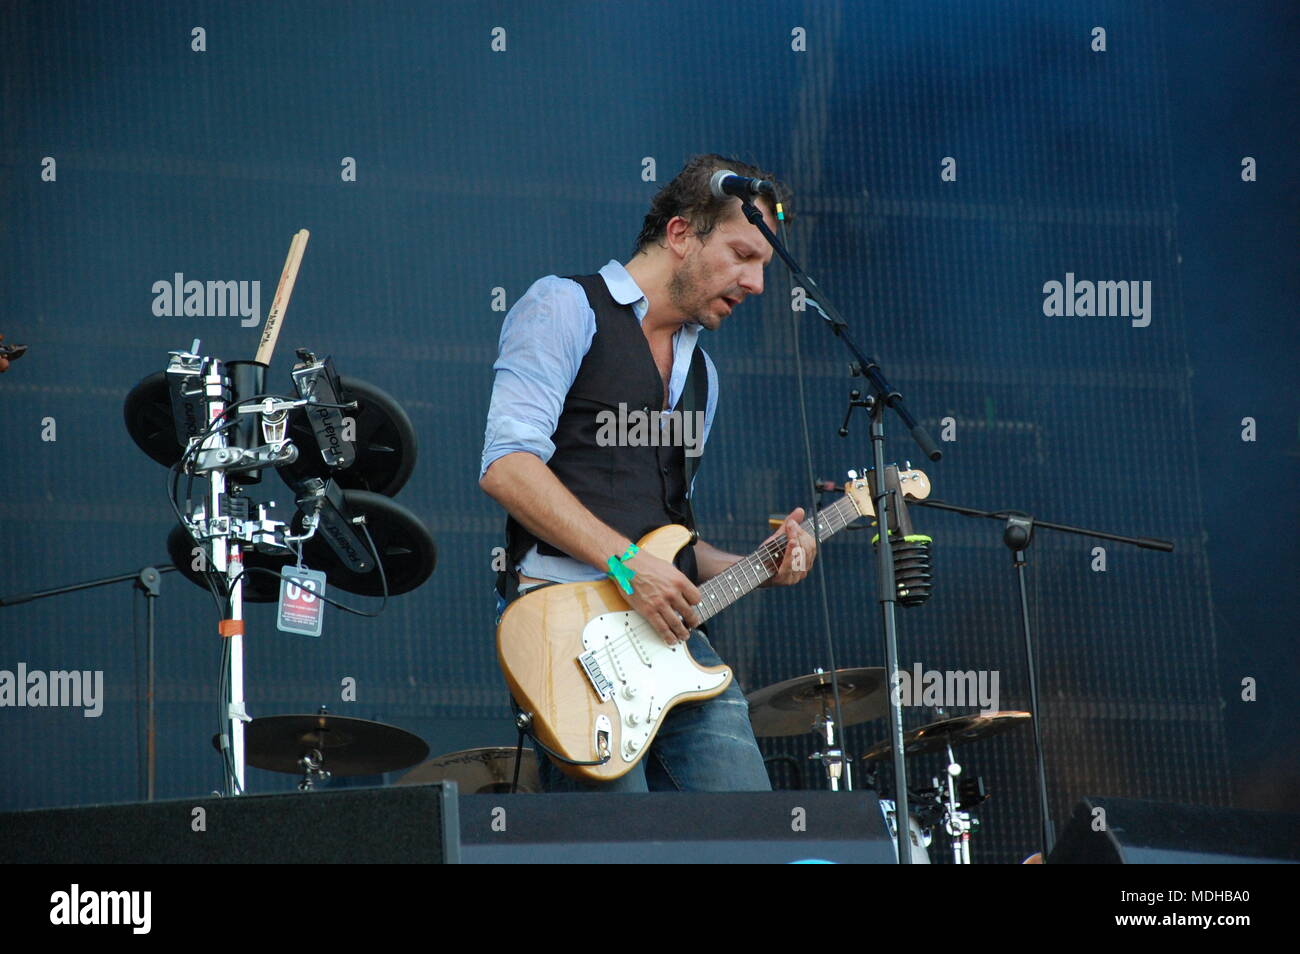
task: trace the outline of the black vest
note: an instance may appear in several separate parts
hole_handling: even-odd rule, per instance
[[[607,425],[632,411],[646,416],[663,408],[664,383],[632,306],[617,304],[601,275],[572,277],[584,289],[595,316],[596,332],[567,396],[552,439],[556,449],[547,464],[563,485],[600,520],[635,542],[655,528],[674,523],[694,528],[693,515],[686,491],[701,458],[687,458],[683,446],[652,446],[648,441],[640,446],[599,445],[598,436],[604,423],[606,438],[618,432]],[[707,398],[707,374],[702,351],[697,344],[677,411],[705,411]],[[510,516],[506,526],[508,559],[511,570],[535,543],[543,555],[568,555],[535,536]],[[698,582],[694,546],[681,549],[675,565],[694,582]],[[658,428],[658,416],[650,418],[644,434]]]

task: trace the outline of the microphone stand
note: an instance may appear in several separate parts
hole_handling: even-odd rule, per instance
[[[878,364],[863,353],[849,337],[847,324],[809,276],[802,269],[767,225],[760,210],[749,199],[741,198],[741,207],[746,219],[757,228],[785,263],[797,285],[805,290],[805,302],[816,310],[853,356],[874,393],[870,398],[871,434],[876,479],[873,484],[876,514],[880,536],[877,586],[883,621],[886,662],[890,680],[889,709],[895,780],[895,802],[899,864],[911,864],[908,798],[900,699],[897,690],[902,682],[898,665],[895,609],[896,591],[893,556],[889,530],[889,490],[884,479],[884,408],[890,407],[898,414],[928,459],[938,461],[941,452],[928,433],[918,424],[903,402],[902,395],[886,381]]]
[[[1036,656],[1031,631],[1026,584],[1027,551],[1032,540],[1035,527],[1084,536],[1100,538],[1165,552],[1173,552],[1173,542],[1150,538],[1139,538],[1036,520],[1031,516],[1018,511],[985,511],[927,499],[913,500],[913,504],[959,513],[966,516],[1006,521],[1002,540],[1012,552],[1012,565],[1016,573],[1030,694],[1030,710],[1034,733],[1040,818],[1041,858],[1045,864],[1054,843],[1054,824],[1051,818],[1045,769],[1045,753],[1041,735],[1040,698],[1038,693]]]
[[[175,571],[176,567],[168,564],[157,567],[149,566],[135,572],[52,588],[31,593],[0,597],[0,607],[16,605],[34,600],[121,582],[134,581],[136,587],[145,593],[147,607],[146,746],[145,787],[147,801],[153,801],[155,797],[156,767],[155,684],[155,602],[160,595],[160,574]]]

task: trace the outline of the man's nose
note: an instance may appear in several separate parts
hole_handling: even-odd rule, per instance
[[[764,288],[763,268],[761,263],[754,263],[747,266],[743,273],[740,285],[749,295],[762,295]]]

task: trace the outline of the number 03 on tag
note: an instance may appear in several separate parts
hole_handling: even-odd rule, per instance
[[[320,598],[324,593],[326,584],[324,572],[293,566],[286,566],[281,569],[281,582],[278,609],[277,627],[281,631],[316,637],[321,636],[323,619],[324,601]]]

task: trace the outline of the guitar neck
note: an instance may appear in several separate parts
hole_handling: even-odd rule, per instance
[[[703,598],[694,608],[703,620],[709,619],[770,579],[778,569],[787,544],[787,535],[782,534],[699,586]],[[852,498],[846,495],[819,513],[819,527],[815,536],[818,541],[824,541],[847,526],[860,515]],[[809,534],[813,533],[811,517],[800,526]]]

